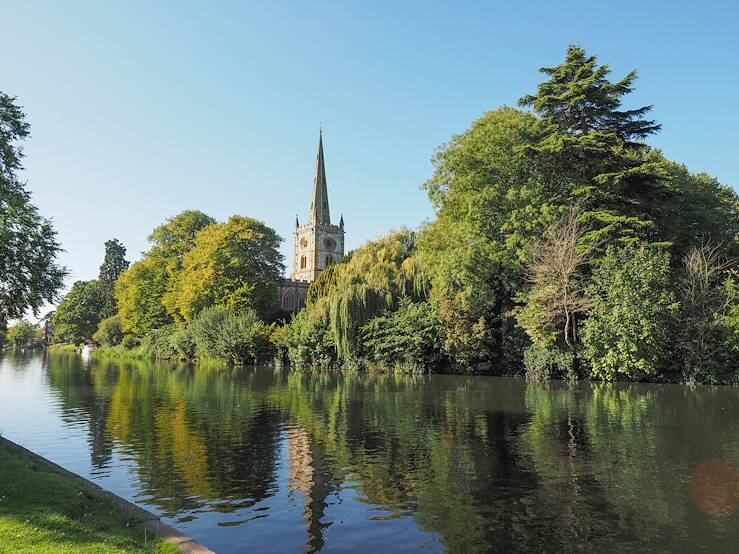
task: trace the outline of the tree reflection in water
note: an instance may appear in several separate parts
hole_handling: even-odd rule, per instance
[[[211,534],[248,532],[258,518],[276,517],[260,511],[263,501],[277,502],[282,491],[301,506],[305,551],[317,551],[328,545],[363,544],[372,526],[394,521],[417,527],[413,540],[427,532],[450,551],[690,551],[706,544],[718,551],[739,540],[737,514],[715,519],[697,511],[686,491],[692,470],[709,457],[739,463],[739,390],[732,388],[690,388],[662,385],[552,384],[534,387],[513,379],[448,376],[406,376],[291,372],[287,370],[175,367],[147,362],[96,362],[86,369],[75,356],[48,356],[46,369],[50,385],[62,401],[64,417],[88,422],[91,464],[99,469],[110,463],[113,450],[134,460],[142,498],[173,520],[183,522],[217,516]],[[388,537],[387,549],[418,547]],[[270,532],[276,549],[282,542],[281,529]]]

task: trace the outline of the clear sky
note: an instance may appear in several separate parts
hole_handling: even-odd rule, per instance
[[[433,150],[486,111],[515,101],[542,80],[536,68],[561,62],[568,43],[580,44],[612,66],[616,78],[637,67],[640,73],[632,104],[654,104],[653,117],[663,124],[663,132],[650,142],[694,171],[705,171],[736,187],[739,183],[739,117],[736,106],[739,95],[739,2],[630,1],[426,2],[397,1],[207,2],[77,2],[0,0],[0,89],[19,98],[32,126],[32,139],[26,143],[25,179],[42,214],[54,219],[72,280],[95,278],[102,258],[104,241],[115,236],[125,244],[133,261],[148,247],[146,238],[153,228],[184,209],[200,209],[222,221],[233,213],[262,218],[286,239],[283,248],[289,266],[294,217],[307,215],[320,121],[323,125],[332,216],[344,215],[350,249],[399,225],[416,226],[433,214],[421,185],[431,175]]]

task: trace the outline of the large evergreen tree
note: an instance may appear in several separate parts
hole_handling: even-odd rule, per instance
[[[116,313],[117,307],[115,296],[115,284],[118,278],[129,266],[129,262],[125,259],[126,249],[124,245],[116,239],[112,239],[105,242],[105,254],[103,263],[101,265],[98,280],[102,305],[101,319],[110,317]]]
[[[625,96],[631,92],[637,76],[635,70],[616,82],[607,79],[611,72],[609,65],[599,65],[596,56],[589,56],[581,47],[569,46],[563,64],[540,69],[549,78],[538,86],[536,94],[523,96],[519,101],[522,106],[531,108],[540,117],[541,139],[525,149],[537,162],[549,192],[563,203],[577,202],[585,208],[581,219],[594,227],[586,239],[594,241],[609,239],[633,239],[660,240],[655,223],[658,207],[670,195],[666,183],[667,171],[662,158],[651,151],[643,140],[660,130],[659,124],[645,118],[652,106],[645,106],[630,110],[621,109]]]

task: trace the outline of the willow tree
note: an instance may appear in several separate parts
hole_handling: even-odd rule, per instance
[[[416,256],[416,234],[408,230],[401,230],[364,245],[345,260],[328,268],[319,277],[310,287],[306,309],[294,319],[291,341],[301,340],[300,327],[308,327],[314,330],[310,336],[320,336],[320,328],[324,326],[329,335],[317,343],[325,348],[327,338],[344,365],[354,362],[360,348],[359,339],[362,326],[373,318],[388,310],[396,308],[400,298],[406,297],[416,302],[426,297],[427,282]],[[305,340],[308,333],[301,333]]]

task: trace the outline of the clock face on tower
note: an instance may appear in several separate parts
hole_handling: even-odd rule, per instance
[[[308,242],[307,238],[304,237],[300,242],[300,244],[302,248],[306,248],[308,246]]]
[[[326,250],[330,251],[334,251],[337,245],[336,240],[332,237],[326,237],[323,242],[323,244]]]

